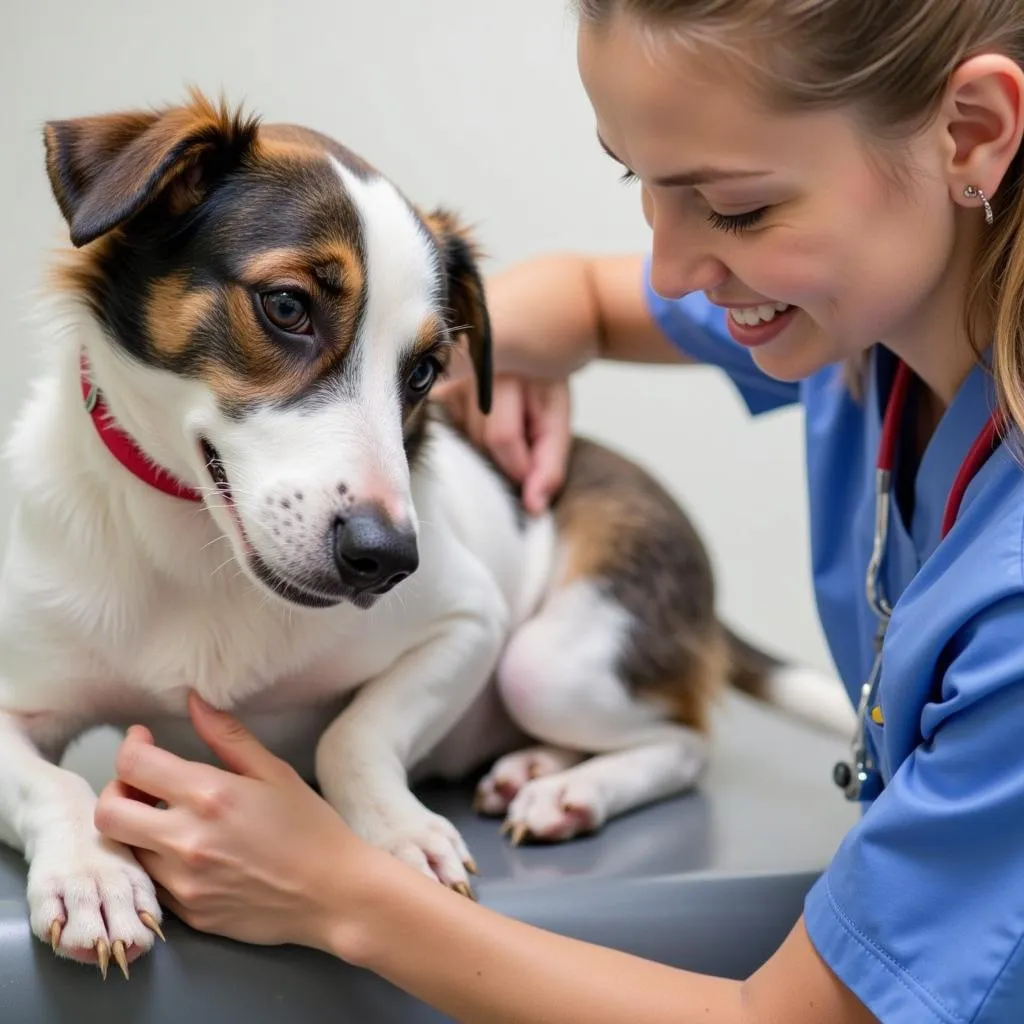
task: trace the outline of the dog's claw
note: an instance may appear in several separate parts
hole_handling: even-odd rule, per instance
[[[479,869],[474,859],[471,857],[466,861],[464,862],[464,866],[469,873],[475,876],[479,876]]]
[[[60,943],[63,927],[62,921],[54,920],[50,927],[50,942],[52,950],[56,955]]]
[[[527,836],[530,830],[528,826],[522,823],[516,823],[511,829],[511,837],[510,841],[513,846],[519,846]]]
[[[113,943],[112,950],[113,957],[120,968],[126,980],[130,980],[128,964],[124,942],[121,940],[117,940]]]
[[[471,886],[467,883],[463,882],[458,882],[453,885],[453,889],[461,895],[475,902],[476,898]]]
[[[99,939],[96,943],[95,948],[97,955],[98,964],[103,980],[106,980],[110,956],[110,947],[105,939]]]
[[[166,942],[165,937],[159,925],[151,914],[146,911],[142,911],[137,915],[144,925],[159,937],[161,941]]]

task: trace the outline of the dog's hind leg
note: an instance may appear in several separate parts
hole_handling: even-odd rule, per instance
[[[55,715],[41,714],[29,716],[0,712],[0,839],[23,854],[28,864],[27,897],[32,931],[57,954],[87,964],[98,965],[105,978],[111,956],[128,976],[128,963],[150,949],[162,918],[152,882],[127,848],[110,842],[98,833],[92,820],[97,796],[84,778],[53,763],[81,724]]]
[[[506,825],[518,837],[528,834],[559,839],[600,827],[607,820],[643,804],[689,789],[697,781],[707,760],[706,725],[711,702],[728,675],[728,648],[715,614],[713,575],[707,553],[697,532],[672,497],[638,466],[598,445],[578,439],[573,444],[565,486],[554,508],[559,548],[549,592],[536,614],[517,630],[499,665],[498,686],[510,714],[527,733],[555,749],[529,750],[501,759],[478,789],[478,806],[491,813],[506,813]]]
[[[530,747],[500,759],[478,785],[477,806],[484,813],[505,815],[505,827],[517,841],[528,835],[547,840],[561,840],[600,828],[607,821],[630,810],[691,788],[707,763],[707,746],[700,715],[689,725],[678,719],[674,707],[657,696],[636,692],[621,670],[634,627],[627,612],[592,580],[578,580],[554,593],[540,613],[518,630],[499,665],[498,686],[510,714],[525,731],[548,746]],[[716,656],[692,660],[694,702],[704,683],[695,675],[719,670]]]

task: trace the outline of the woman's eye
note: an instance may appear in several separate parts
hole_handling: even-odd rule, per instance
[[[407,387],[415,396],[424,394],[431,388],[438,374],[438,363],[431,357],[425,357],[418,362],[407,378]]]
[[[261,297],[262,307],[269,320],[277,327],[283,331],[294,334],[312,334],[312,323],[305,302],[298,294],[288,291],[265,292]]]
[[[708,211],[707,219],[716,230],[729,231],[739,233],[754,226],[764,218],[770,208],[766,206],[745,213],[733,215],[723,215],[713,211]]]

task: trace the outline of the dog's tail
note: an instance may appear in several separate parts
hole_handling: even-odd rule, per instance
[[[839,679],[810,668],[785,662],[742,638],[723,623],[722,627],[729,656],[729,682],[734,688],[787,714],[826,731],[848,737],[855,725],[855,712],[847,694]]]

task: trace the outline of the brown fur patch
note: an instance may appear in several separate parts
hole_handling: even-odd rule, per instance
[[[365,277],[361,259],[353,245],[340,239],[307,249],[286,248],[263,251],[246,261],[242,270],[243,280],[254,287],[279,288],[297,285],[312,294],[321,289],[343,293],[354,299],[365,290]]]
[[[435,314],[430,314],[424,320],[420,326],[414,343],[413,356],[415,358],[437,347],[439,342],[445,335],[445,328],[443,322]],[[436,351],[439,362],[442,362],[450,347],[446,345]]]
[[[116,232],[98,239],[85,250],[64,248],[55,252],[45,270],[45,284],[59,294],[70,294],[88,301],[98,293],[104,280],[103,265],[116,243]]]
[[[151,286],[146,309],[146,325],[151,344],[163,354],[171,357],[180,355],[188,349],[196,331],[209,317],[217,301],[216,292],[206,289],[189,289],[187,275],[183,272],[178,272],[161,279],[156,279]]]
[[[247,283],[280,288],[291,286],[298,286],[308,291],[315,289],[316,283],[308,253],[302,250],[282,248],[269,250],[256,254],[245,261],[242,268],[242,276]]]
[[[428,402],[422,402],[410,408],[403,418],[403,444],[410,469],[414,470],[422,455],[429,435],[430,409]]]
[[[593,581],[632,616],[634,622],[626,651],[617,667],[624,681],[637,693],[652,696],[667,704],[678,722],[704,730],[712,697],[727,679],[729,660],[724,638],[716,616],[712,567],[700,537],[677,503],[654,479],[634,463],[594,442],[576,439],[572,447],[566,484],[553,509],[565,554],[559,585],[583,578]]]
[[[376,169],[360,156],[330,137],[304,126],[288,124],[267,124],[262,126],[257,144],[258,150],[273,158],[302,158],[314,154],[331,154],[350,170],[364,178],[378,175]]]

